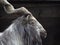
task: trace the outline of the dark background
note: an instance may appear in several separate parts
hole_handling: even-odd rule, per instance
[[[13,0],[15,1],[11,0],[7,0],[16,8],[23,7],[23,6],[27,8],[35,17],[35,19],[36,17],[38,21],[42,24],[45,29],[46,29],[47,33],[48,34],[46,39],[43,39],[43,45],[60,45],[60,2],[51,2],[54,1],[60,1],[60,0]],[[2,6],[0,6],[0,32],[3,32],[12,22],[15,18],[18,18],[15,16],[11,15],[7,15],[4,10]],[[50,1],[50,2],[49,3],[49,1]]]

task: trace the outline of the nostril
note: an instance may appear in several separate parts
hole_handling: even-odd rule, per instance
[[[45,39],[47,36],[47,32],[45,32]]]
[[[47,33],[46,30],[40,32],[42,38],[46,38],[47,37]]]
[[[45,38],[47,37],[47,32],[45,31],[44,30]]]

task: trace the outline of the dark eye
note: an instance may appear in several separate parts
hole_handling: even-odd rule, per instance
[[[23,15],[26,17],[29,15],[27,14]]]
[[[24,16],[26,17],[31,14],[26,14]]]

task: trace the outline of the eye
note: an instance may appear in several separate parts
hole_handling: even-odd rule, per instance
[[[27,14],[23,15],[26,17],[29,15]]]

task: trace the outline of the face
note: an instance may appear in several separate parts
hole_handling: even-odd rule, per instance
[[[34,17],[35,16],[29,15],[28,15],[25,20],[27,20],[28,24],[27,23],[27,28],[31,29],[29,30],[33,30],[37,31],[37,34],[42,37],[45,38],[46,38],[47,34],[45,29],[43,27]]]

